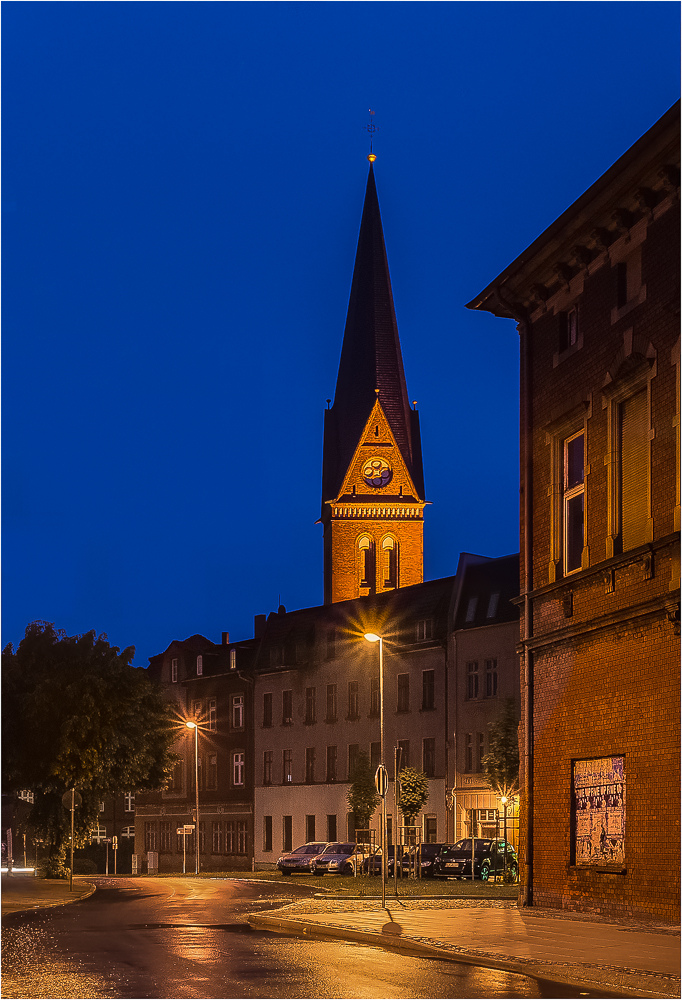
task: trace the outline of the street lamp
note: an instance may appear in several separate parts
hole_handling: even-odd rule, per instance
[[[506,883],[507,859],[507,808],[508,800],[506,795],[501,797],[501,802],[503,806],[504,813],[503,818],[503,824],[504,854],[503,877]]]
[[[195,843],[196,850],[195,869],[197,875],[199,874],[200,862],[199,837],[199,808],[198,757],[198,727],[196,722],[190,721],[186,723],[186,727],[194,730],[195,742],[195,790],[196,794]]]
[[[383,772],[384,768],[384,707],[383,684],[383,637],[373,633],[365,633],[364,638],[371,643],[379,643],[380,700],[380,764]],[[386,789],[382,797],[382,908],[385,908],[385,895],[388,849],[386,832]],[[397,866],[397,857],[394,856],[394,866]]]

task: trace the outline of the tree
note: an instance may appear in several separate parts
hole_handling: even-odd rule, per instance
[[[3,700],[2,765],[4,790],[30,789],[34,794],[34,803],[27,821],[31,829],[46,839],[49,854],[47,872],[53,877],[66,875],[65,860],[70,828],[70,813],[62,806],[63,793],[75,786],[83,801],[75,813],[75,844],[82,843],[97,820],[101,799],[120,792],[157,789],[165,784],[174,756],[170,748],[175,736],[169,705],[143,669],[131,666],[134,646],[122,651],[109,645],[106,635],[96,636],[95,631],[70,637],[47,622],[30,623],[16,651],[10,643],[2,652],[2,690]]]
[[[400,791],[398,804],[404,819],[406,826],[412,826],[416,817],[428,800],[429,788],[427,776],[422,772],[408,767],[399,772],[399,783]]]
[[[365,752],[360,751],[357,756],[355,764],[350,775],[351,783],[347,797],[349,810],[354,814],[356,829],[368,829],[371,818],[380,801],[380,797],[375,787],[374,776],[368,756]]]
[[[482,758],[482,769],[488,783],[497,794],[509,798],[518,793],[519,761],[518,732],[518,720],[514,698],[508,698],[505,703],[501,717],[495,722],[489,724],[489,753]]]

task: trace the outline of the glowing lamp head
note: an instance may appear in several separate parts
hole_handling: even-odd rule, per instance
[[[506,796],[502,796],[501,799],[501,803],[504,805],[506,805],[508,801],[507,797]]]
[[[373,633],[365,633],[364,638],[368,641],[374,643],[380,641],[381,637]]]
[[[197,729],[197,726],[195,722],[186,722],[186,727],[190,729]]]
[[[374,163],[376,160],[376,154],[370,153],[367,157],[367,158],[370,163]]]

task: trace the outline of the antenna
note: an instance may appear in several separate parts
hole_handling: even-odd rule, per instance
[[[378,126],[375,125],[373,118],[375,113],[370,107],[369,111],[370,119],[368,124],[363,127],[369,133],[370,139],[370,151],[367,158],[371,164],[376,160],[376,156],[373,152],[373,139],[374,135],[378,130]]]

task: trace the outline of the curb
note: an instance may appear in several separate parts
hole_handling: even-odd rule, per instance
[[[557,984],[579,988],[587,986],[623,996],[638,998],[668,998],[679,996],[679,984],[675,982],[673,991],[662,992],[654,988],[628,986],[622,983],[563,974],[553,965],[545,966],[536,962],[507,958],[496,958],[486,955],[462,951],[454,952],[447,948],[427,944],[411,938],[397,938],[376,932],[337,927],[299,919],[284,918],[261,914],[251,914],[246,917],[250,926],[279,933],[357,941],[363,943],[409,954],[525,975]],[[621,975],[640,975],[648,979],[659,978],[660,974],[622,970]]]

